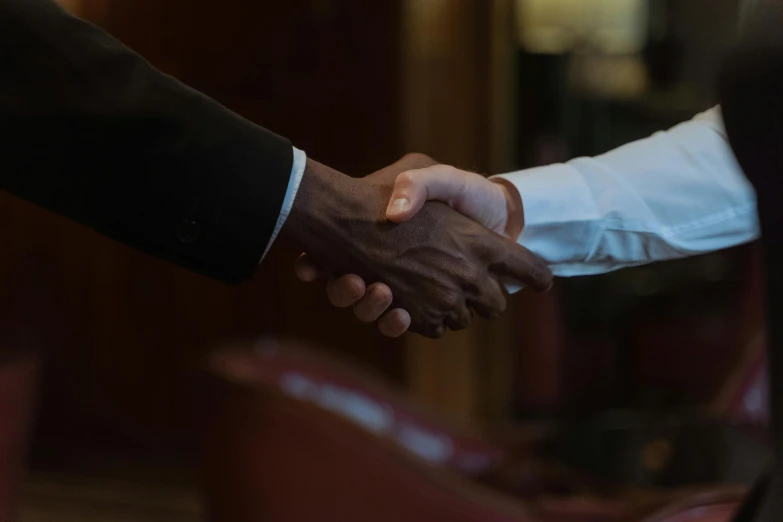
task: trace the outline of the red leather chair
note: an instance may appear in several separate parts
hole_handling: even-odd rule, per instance
[[[541,434],[532,429],[513,453],[508,448],[440,421],[365,373],[298,346],[268,342],[251,347],[225,350],[213,359],[213,367],[225,383],[216,397],[207,437],[205,466],[207,505],[211,520],[239,522],[374,521],[599,522],[629,521],[664,522],[728,522],[744,494],[744,488],[703,488],[699,490],[657,491],[594,483],[563,470],[540,465],[534,457]],[[511,494],[497,478],[510,468],[528,476],[527,483],[549,485],[523,494]],[[567,495],[557,489],[565,486],[573,488]]]

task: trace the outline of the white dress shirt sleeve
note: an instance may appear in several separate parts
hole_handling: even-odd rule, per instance
[[[293,147],[293,163],[288,186],[284,198],[280,213],[275,227],[262,257],[265,257],[283,226],[291,210],[303,176],[306,163],[306,153]]]
[[[754,240],[759,234],[754,191],[736,162],[728,143],[719,108],[713,108],[688,122],[594,158],[579,158],[566,163],[500,175],[518,189],[523,201],[525,226],[518,242],[548,260],[554,273],[559,276],[573,276],[603,273],[626,267],[714,251]]]

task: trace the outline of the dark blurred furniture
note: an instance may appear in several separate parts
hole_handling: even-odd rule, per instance
[[[39,358],[35,355],[26,354],[21,356],[15,356],[11,359],[4,358],[0,359],[0,521],[5,522],[15,520],[19,490],[25,474],[26,457],[29,444],[29,438],[36,409],[37,388],[40,369]],[[4,332],[0,331],[0,350],[9,349],[9,343],[16,342]]]
[[[170,469],[151,467],[128,471],[127,466],[115,464],[115,471],[107,473],[77,474],[32,474],[22,485],[17,518],[0,518],[4,522],[60,522],[64,521],[93,522],[204,522],[203,513],[198,488],[180,475],[171,476]]]
[[[650,486],[668,486],[707,479],[749,482],[764,468],[767,458],[768,398],[766,388],[760,268],[757,245],[750,245],[713,255],[611,274],[598,280],[574,281],[565,301],[566,315],[558,307],[562,320],[539,320],[538,326],[546,325],[552,334],[543,338],[550,344],[531,342],[532,354],[520,347],[519,411],[523,419],[532,413],[544,413],[566,422],[571,433],[554,448],[559,459],[595,475]],[[532,313],[548,314],[534,309],[532,298],[529,306]]]
[[[253,521],[352,520],[502,521],[539,522],[679,521],[683,520],[727,522],[743,495],[742,488],[722,487],[655,489],[630,487],[589,478],[541,458],[539,445],[550,435],[532,426],[513,439],[488,439],[453,428],[422,410],[367,373],[294,344],[269,341],[227,349],[211,360],[214,371],[224,381],[205,420],[209,425],[205,473],[208,512],[212,520]]]

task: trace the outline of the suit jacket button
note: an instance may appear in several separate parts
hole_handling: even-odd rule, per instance
[[[181,221],[177,227],[176,232],[177,237],[182,244],[190,244],[195,242],[199,238],[200,232],[198,224],[192,220],[185,219]]]

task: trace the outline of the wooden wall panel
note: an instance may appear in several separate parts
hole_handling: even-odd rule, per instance
[[[511,168],[514,155],[511,147],[514,122],[513,57],[512,0],[407,0],[404,15],[404,123],[406,148],[425,152],[442,162],[484,173],[501,172]],[[466,424],[505,422],[509,414],[513,375],[514,344],[512,340],[516,327],[516,314],[509,313],[499,320],[488,322],[478,321],[467,331],[448,335],[444,340],[434,341],[408,336],[406,343],[409,378],[413,392],[423,401],[443,414]]]

